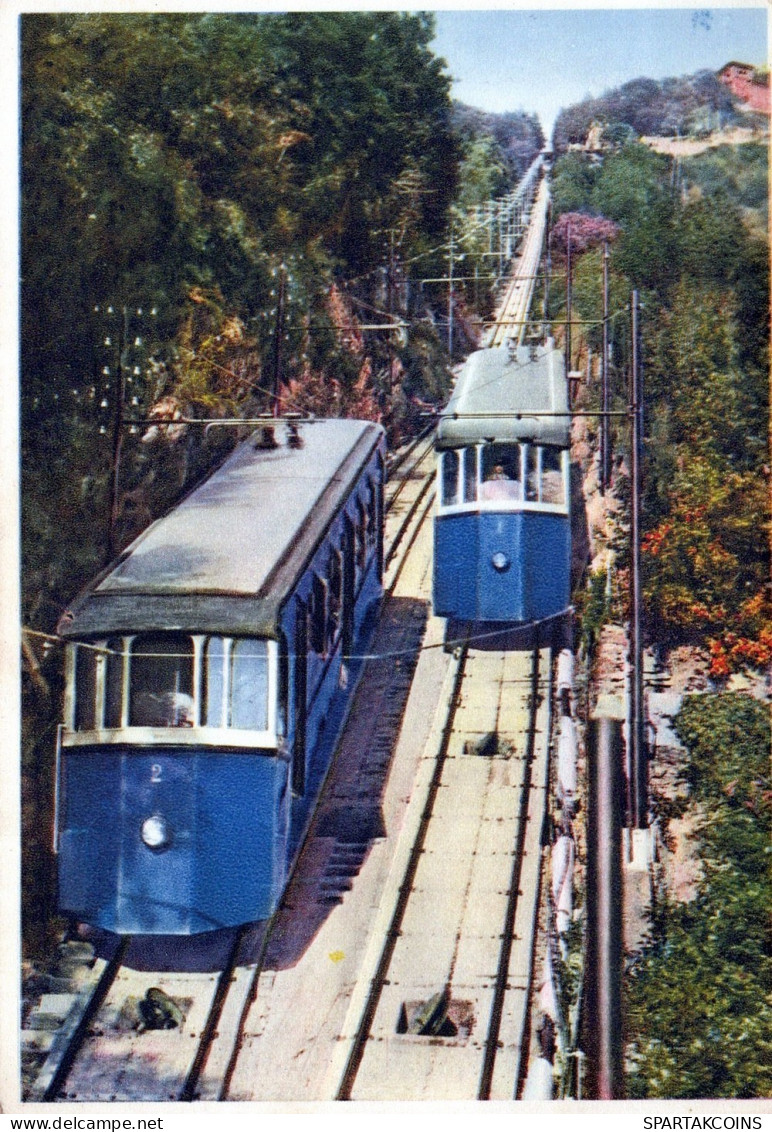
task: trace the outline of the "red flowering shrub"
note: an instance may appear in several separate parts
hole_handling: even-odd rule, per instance
[[[620,232],[619,226],[611,220],[578,212],[567,212],[560,216],[551,231],[551,241],[553,249],[567,249],[569,231],[572,252],[582,252],[605,241],[612,242]]]

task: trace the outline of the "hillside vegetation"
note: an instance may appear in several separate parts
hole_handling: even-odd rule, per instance
[[[666,646],[685,641],[702,642],[711,651],[713,676],[720,678],[745,665],[764,666],[772,660],[772,625],[770,617],[767,477],[768,247],[756,224],[749,227],[737,198],[755,181],[755,172],[740,176],[741,157],[703,157],[674,163],[634,142],[594,165],[581,154],[569,153],[555,163],[554,210],[615,221],[620,233],[611,245],[612,343],[616,362],[629,356],[627,305],[631,288],[638,288],[643,302],[642,331],[647,433],[646,444],[643,554],[645,611],[650,639]],[[577,319],[597,319],[601,316],[600,251],[586,250],[576,265],[574,308]],[[616,396],[619,408],[627,402],[625,369],[617,369]],[[595,351],[600,349],[600,327],[592,327],[585,338]],[[628,439],[619,429],[616,454],[624,456]],[[624,542],[619,548],[619,563],[624,571],[627,552]],[[762,158],[751,152],[751,170]]]
[[[725,147],[697,157],[672,161],[633,141],[597,161],[572,150],[555,162],[555,233],[575,232],[574,316],[578,322],[573,364],[585,364],[587,348],[601,350],[601,327],[578,323],[601,317],[601,257],[596,232],[609,240],[613,408],[624,410],[628,403],[630,291],[640,291],[645,422],[642,560],[646,640],[661,650],[688,643],[707,653],[715,694],[687,697],[674,725],[684,747],[679,773],[684,794],[674,803],[653,796],[652,806],[666,832],[668,806],[688,811],[695,828],[694,851],[699,874],[695,898],[685,902],[668,895],[655,903],[648,941],[626,964],[626,1090],[632,1098],[746,1098],[770,1096],[772,941],[770,930],[770,843],[769,704],[725,690],[729,676],[741,670],[768,670],[772,659],[772,606],[770,602],[768,406],[769,284],[765,150],[759,146]],[[614,429],[614,492],[623,501],[611,609],[605,597],[605,576],[591,580],[584,618],[628,620],[629,431],[627,423]],[[598,399],[595,388],[587,394],[591,409]],[[564,309],[553,294],[554,316]]]
[[[584,143],[593,124],[600,123],[603,127],[603,140],[607,143],[622,143],[647,135],[669,136],[684,135],[702,135],[711,131],[745,123],[747,118],[738,107],[731,93],[712,71],[704,70],[690,76],[658,80],[642,77],[628,82],[595,98],[588,98],[561,111],[556,121],[553,134],[553,146],[557,152],[564,152],[568,146]]]

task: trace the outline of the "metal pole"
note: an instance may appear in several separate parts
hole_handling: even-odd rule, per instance
[[[608,715],[593,719],[589,730],[588,773],[589,778],[587,849],[588,914],[586,964],[586,1000],[583,1047],[587,1055],[587,1086],[589,1095],[596,1099],[618,1099],[624,1095],[621,985],[623,960],[622,927],[622,840],[621,836],[622,764],[622,721],[613,707]]]
[[[551,275],[551,239],[552,205],[549,201],[547,208],[547,213],[545,231],[545,244],[546,248],[545,265],[544,293],[543,300],[543,316],[545,324],[545,333],[549,334],[549,330],[546,324],[549,317],[549,298]]]
[[[565,370],[566,378],[568,381],[568,375],[571,369],[571,350],[572,346],[571,325],[572,297],[572,262],[571,231],[570,224],[567,228],[567,270],[566,293],[566,337]]]
[[[499,265],[499,279],[503,278],[504,270],[504,216],[502,204],[498,202],[498,243]]]
[[[284,332],[285,310],[285,266],[282,262],[279,271],[279,276],[277,298],[277,318],[275,331],[273,376],[272,389],[272,412],[274,417],[279,417],[279,406],[280,398],[279,394],[282,360],[282,341]]]
[[[639,346],[639,293],[634,289],[632,296],[632,308],[631,471],[631,613],[630,646],[631,689],[630,704],[630,730],[633,812],[631,816],[633,827],[647,828],[647,771],[644,735],[643,675],[642,608],[640,557],[640,523],[641,501],[643,411],[643,398]]]
[[[128,339],[128,309],[124,305],[118,333],[118,367],[115,410],[113,424],[113,444],[111,486],[106,557],[106,562],[111,561],[116,554],[115,534],[119,505],[119,491],[120,465],[123,441],[123,412],[125,397],[125,375],[123,356]]]
[[[454,264],[453,255],[454,250],[453,233],[453,228],[451,224],[450,234],[449,253],[449,269],[448,273],[449,279],[448,302],[448,350],[449,358],[452,358],[453,328],[453,268]]]
[[[604,240],[603,261],[603,346],[601,374],[602,378],[602,403],[600,467],[600,491],[604,496],[610,482],[610,433],[609,420],[606,415],[609,410],[609,384],[608,361],[609,335],[609,255],[608,242]]]

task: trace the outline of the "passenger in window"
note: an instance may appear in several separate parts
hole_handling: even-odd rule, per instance
[[[519,481],[511,479],[507,474],[502,464],[496,464],[485,482],[481,485],[480,496],[481,500],[519,500],[521,496]]]
[[[156,693],[144,692],[138,694],[135,699],[132,724],[136,726],[179,727],[192,727],[195,721],[193,697],[185,693],[177,692]]]

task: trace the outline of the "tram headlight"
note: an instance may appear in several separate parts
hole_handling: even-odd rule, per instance
[[[171,832],[166,819],[159,815],[154,815],[143,821],[140,832],[142,840],[147,847],[157,851],[167,848],[171,842]]]
[[[491,561],[494,569],[500,572],[506,571],[510,565],[510,560],[507,555],[502,552],[496,552],[492,557]]]

